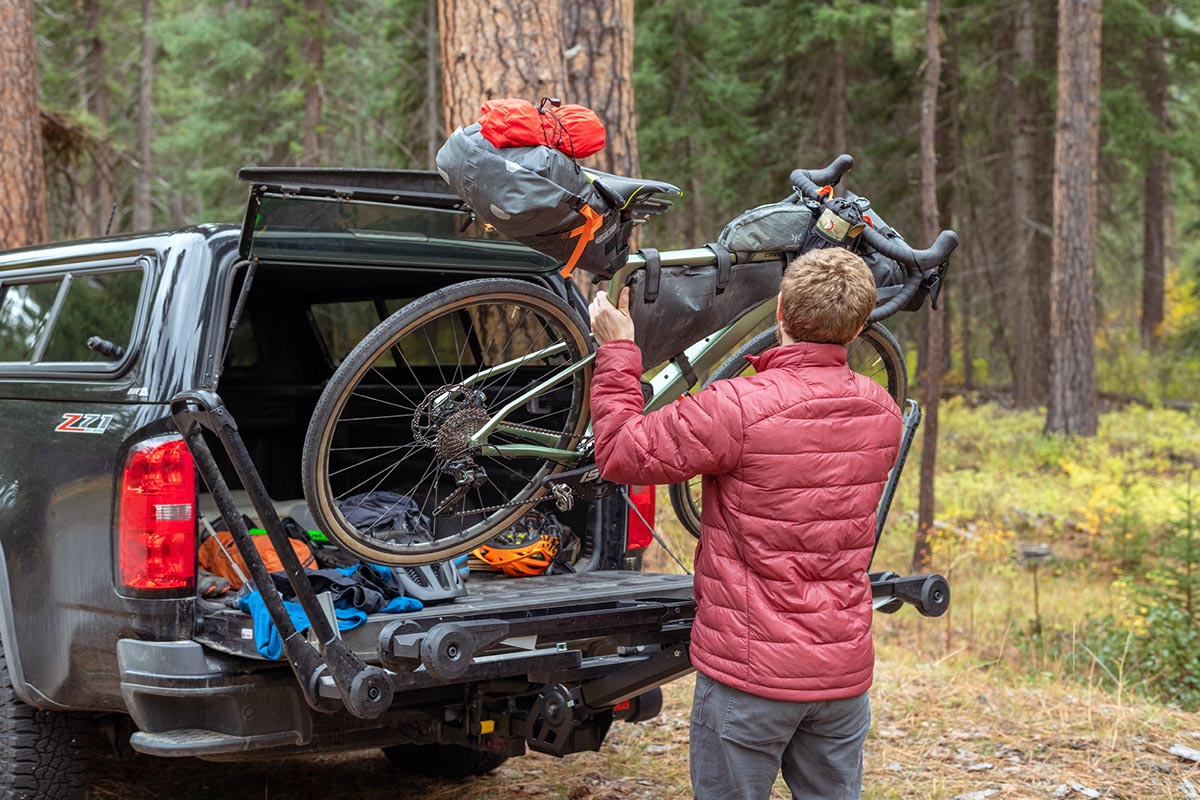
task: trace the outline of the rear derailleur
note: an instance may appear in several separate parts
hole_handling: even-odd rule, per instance
[[[469,455],[462,455],[449,461],[441,467],[441,471],[455,480],[456,488],[433,509],[433,516],[440,516],[468,493],[471,489],[479,487],[485,482],[487,475],[484,468],[475,463]]]

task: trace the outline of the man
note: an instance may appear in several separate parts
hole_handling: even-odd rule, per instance
[[[862,747],[870,722],[868,694],[874,665],[871,592],[866,572],[874,541],[876,507],[897,454],[901,432],[901,412],[882,386],[848,369],[846,345],[861,332],[875,303],[876,289],[870,271],[859,257],[841,249],[822,249],[797,257],[783,277],[778,305],[778,346],[751,360],[758,374],[721,382],[646,416],[640,386],[641,360],[624,288],[615,309],[602,293],[591,303],[592,331],[599,344],[591,400],[597,462],[603,478],[619,483],[668,484],[703,474],[702,532],[695,559],[696,616],[690,653],[698,673],[691,722],[691,777],[699,800],[765,800],[780,770],[796,800],[847,800],[861,796]]]

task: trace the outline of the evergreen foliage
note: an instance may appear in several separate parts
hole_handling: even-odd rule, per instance
[[[687,193],[671,213],[650,223],[640,240],[659,247],[688,246],[715,239],[725,222],[746,208],[785,197],[792,168],[824,165],[837,153],[838,119],[844,119],[844,145],[859,161],[846,185],[869,194],[882,214],[911,239],[918,238],[917,146],[924,4],[914,0],[754,0],[639,0],[636,7],[635,80],[641,171],[682,185]],[[317,75],[302,50],[317,23],[304,0],[157,0],[152,33],[156,44],[153,164],[156,226],[239,219],[245,192],[235,173],[244,164],[295,164],[304,140],[305,88],[314,78],[322,91],[321,162],[330,166],[427,167],[443,132],[437,98],[428,97],[430,58],[437,59],[431,0],[362,0],[326,4],[323,69]],[[1197,399],[1200,373],[1199,270],[1197,182],[1200,66],[1200,0],[1105,0],[1103,29],[1099,240],[1096,270],[1096,340],[1100,391],[1161,401]],[[1051,220],[1048,200],[1031,220],[1014,220],[1010,200],[1011,91],[1018,85],[1031,87],[1037,97],[1036,142],[1039,184],[1048,192],[1052,173],[1056,24],[1054,3],[1034,1],[1037,62],[1030,68],[1013,66],[1014,0],[985,4],[947,0],[942,9],[944,67],[939,152],[945,224],[958,230],[964,243],[950,273],[947,303],[969,306],[952,312],[947,381],[962,383],[969,364],[976,384],[1008,390],[1016,357],[1012,243],[1019,230],[1036,229],[1038,259],[1048,262]],[[54,238],[90,236],[103,231],[109,215],[96,198],[100,154],[111,157],[116,233],[129,228],[130,189],[135,168],[140,13],[136,4],[102,0],[38,0],[37,13],[43,108],[71,131],[47,148]],[[1160,146],[1169,155],[1166,318],[1160,355],[1143,350],[1139,339],[1143,180],[1151,155]],[[1147,99],[1149,42],[1160,36],[1166,52],[1168,130],[1158,133]],[[109,118],[99,119],[89,102],[98,89],[87,66],[93,40],[103,43]],[[895,319],[905,349],[913,351],[924,315]],[[98,28],[90,29],[88,9],[99,2]]]

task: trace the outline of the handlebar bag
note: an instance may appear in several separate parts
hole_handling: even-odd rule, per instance
[[[657,266],[655,252],[647,249],[640,252],[647,256],[647,268],[634,271],[630,284],[630,313],[635,325],[635,339],[642,352],[644,371],[682,353],[686,348],[743,316],[764,301],[778,295],[782,276],[781,261],[725,265],[724,287],[717,289],[722,270],[721,264],[699,266]],[[717,251],[719,260],[725,247]]]
[[[717,242],[737,253],[800,253],[824,247],[849,247],[856,250],[871,271],[878,289],[878,303],[886,302],[899,291],[905,277],[904,269],[895,261],[849,237],[834,238],[819,229],[816,225],[818,206],[807,201],[795,200],[762,205],[746,211],[726,225]],[[877,232],[890,238],[899,238],[898,234],[873,210],[867,198],[848,192],[844,196],[831,201],[849,227],[868,217]]]
[[[454,131],[436,155],[436,167],[443,178],[474,212],[478,218],[509,237],[563,263],[561,273],[568,277],[576,267],[608,277],[614,262],[623,262],[624,239],[619,234],[620,216],[572,158],[548,145],[497,148],[482,135],[479,123]]]
[[[892,297],[904,282],[905,270],[898,262],[864,245],[857,251],[871,270],[877,287],[881,290],[896,287],[891,292],[881,291],[879,301],[883,302]],[[856,195],[851,192],[846,192],[845,197],[857,206],[864,219],[874,228],[876,232],[889,239],[902,239],[898,232],[888,225],[871,206],[869,199]]]

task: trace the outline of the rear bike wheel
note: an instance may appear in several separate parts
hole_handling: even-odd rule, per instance
[[[878,323],[872,323],[847,347],[848,363],[851,369],[880,383],[903,410],[907,397],[907,371],[900,345],[890,331]],[[694,536],[699,537],[701,529],[702,479],[698,475],[688,481],[672,484],[669,488],[669,495],[673,509],[683,526]],[[704,385],[706,387],[719,380],[756,374],[754,368],[744,359],[748,356],[758,355],[778,344],[774,328],[762,332],[743,345],[723,362]]]
[[[345,550],[373,562],[395,566],[430,563],[470,550],[521,518],[547,491],[543,479],[565,468],[545,449],[574,450],[586,431],[591,364],[540,392],[533,388],[553,372],[578,362],[592,351],[591,335],[577,313],[553,293],[519,279],[479,279],[449,286],[403,306],[372,331],[345,357],[320,397],[305,438],[302,468],[305,497],[320,529]],[[486,447],[472,446],[470,440],[503,407],[528,390],[534,393],[489,436]],[[367,492],[377,498],[385,490],[401,496],[380,500],[381,513],[362,514]],[[491,450],[496,445],[530,446],[521,454]]]

